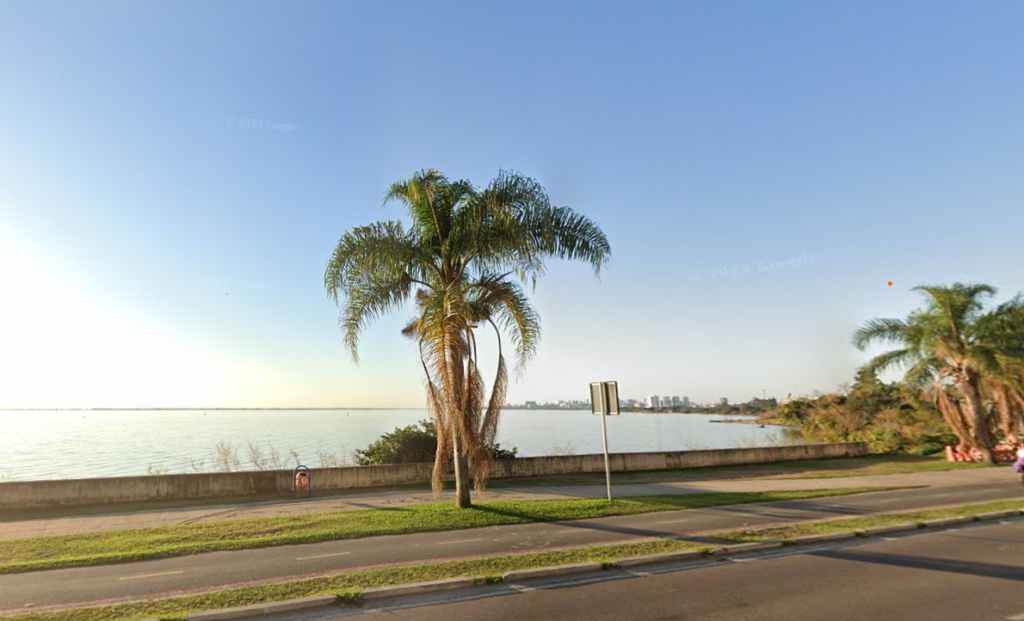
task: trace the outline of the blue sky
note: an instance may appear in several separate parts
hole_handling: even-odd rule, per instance
[[[533,295],[545,328],[538,356],[510,392],[509,401],[585,398],[589,381],[617,378],[622,396],[684,395],[698,401],[832,390],[869,357],[851,346],[850,333],[869,317],[904,316],[920,304],[915,284],[981,280],[999,287],[1001,299],[1021,291],[1024,178],[1024,38],[1024,4],[1017,2],[527,2],[511,4],[456,2],[4,2],[0,16],[0,407],[419,407],[424,401],[416,352],[398,333],[409,311],[394,313],[365,332],[359,367],[350,361],[322,285],[324,264],[338,238],[351,227],[404,215],[399,206],[380,206],[386,185],[428,167],[484,186],[503,167],[543,182],[555,204],[570,206],[594,219],[609,237],[614,255],[600,281],[583,265],[555,261]]]

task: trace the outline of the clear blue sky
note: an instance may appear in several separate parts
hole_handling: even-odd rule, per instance
[[[850,333],[869,317],[904,316],[919,305],[915,284],[979,281],[996,285],[1003,299],[1024,289],[1024,79],[1024,2],[517,2],[60,2],[3,0],[0,17],[0,407],[100,407],[421,406],[422,382],[415,350],[398,332],[409,311],[398,312],[366,331],[359,367],[350,361],[322,285],[324,262],[344,230],[374,221],[404,217],[399,206],[380,206],[386,185],[428,167],[484,186],[503,167],[543,182],[555,204],[570,206],[596,220],[611,240],[613,259],[599,282],[584,265],[554,262],[533,296],[545,328],[538,356],[509,394],[510,401],[585,398],[588,381],[617,378],[622,396],[685,395],[696,401],[833,390],[868,357],[851,346]]]

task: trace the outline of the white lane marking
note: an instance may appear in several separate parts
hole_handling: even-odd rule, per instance
[[[139,579],[164,576],[181,574],[184,573],[184,570],[178,570],[180,571],[175,571],[156,573],[139,575],[131,576],[120,577],[119,580],[126,580]]]
[[[684,519],[679,519],[666,521],[662,521],[656,522],[657,525],[666,524],[680,523],[688,520],[690,518],[682,518]]]
[[[478,542],[484,540],[481,538],[477,538],[475,539],[468,539],[451,541],[437,542],[438,545],[444,545],[464,543],[473,542]]]
[[[1005,618],[1009,621],[1024,621],[1024,613],[1009,617]]]
[[[294,560],[301,561],[306,560],[323,558],[339,556],[348,555],[352,552],[348,551],[346,552],[341,552],[325,554],[303,557],[299,557]]]

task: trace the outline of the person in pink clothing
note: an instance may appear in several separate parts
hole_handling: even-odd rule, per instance
[[[1017,458],[1013,465],[1014,470],[1020,475],[1022,485],[1024,485],[1024,441],[1019,446],[1016,455]]]

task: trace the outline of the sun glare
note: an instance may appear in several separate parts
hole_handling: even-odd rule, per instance
[[[25,254],[5,245],[0,251],[0,281],[4,294],[0,310],[0,374],[7,380],[0,407],[106,407],[201,406],[214,400],[227,379],[215,361],[165,337],[136,318],[116,315],[116,303],[101,307]]]

